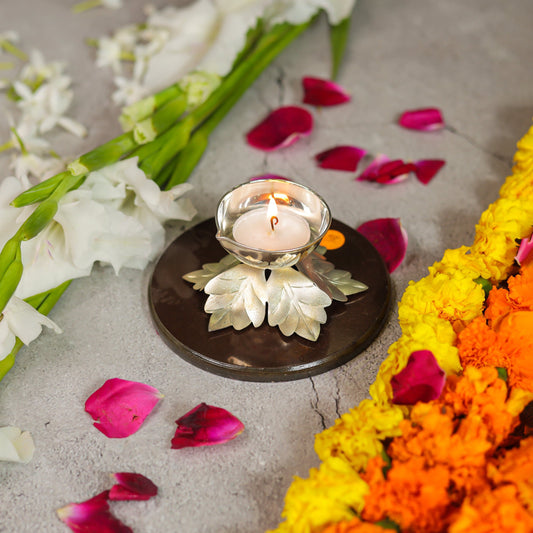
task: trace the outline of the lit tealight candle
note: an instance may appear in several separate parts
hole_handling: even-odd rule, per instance
[[[233,229],[233,236],[236,241],[248,247],[271,251],[291,250],[304,246],[309,242],[311,234],[308,222],[302,217],[297,214],[289,207],[277,205],[275,199],[271,196],[268,207],[253,209],[245,213],[236,220]]]

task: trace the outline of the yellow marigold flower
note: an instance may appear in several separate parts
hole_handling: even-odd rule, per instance
[[[524,137],[517,142],[517,151],[514,157],[515,166],[513,168],[513,173],[517,173],[524,169],[529,169],[533,168],[533,125],[524,136]]]
[[[338,457],[346,461],[357,471],[364,469],[369,459],[381,453],[383,446],[381,439],[400,435],[399,423],[403,418],[402,409],[397,406],[380,404],[372,400],[365,399],[355,408],[344,414],[335,421],[335,425],[316,435],[315,442],[315,451],[321,460],[325,461],[331,457]]]
[[[365,496],[368,492],[368,485],[346,462],[338,458],[330,457],[327,461],[323,462],[318,469],[312,467],[308,480],[296,477],[289,488],[285,500],[285,507],[281,515],[285,520],[278,528],[268,533],[317,533],[330,524],[350,519],[363,509]]]
[[[455,249],[449,249],[445,251],[443,258],[440,262],[436,262],[429,270],[431,275],[435,275],[439,273],[445,274],[451,277],[455,275],[458,270],[466,277],[474,279],[480,276],[484,277],[481,271],[485,265],[480,259],[479,254],[474,254],[469,246],[465,246]]]
[[[509,176],[500,190],[500,197],[511,199],[532,198],[533,196],[533,173],[531,169]]]
[[[400,321],[411,313],[415,313],[419,315],[431,314],[438,317],[454,322],[468,323],[481,313],[485,296],[481,286],[459,271],[453,277],[438,273],[423,278],[417,282],[411,282],[405,291],[401,301],[399,310],[400,316]]]

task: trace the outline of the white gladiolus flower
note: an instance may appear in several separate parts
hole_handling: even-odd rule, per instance
[[[52,223],[35,238],[22,243],[22,259],[24,270],[15,294],[21,298],[49,290],[68,280],[89,275],[95,261],[111,264],[117,274],[123,266],[142,269],[162,251],[165,240],[164,222],[172,219],[189,220],[196,214],[189,201],[178,198],[193,187],[189,184],[180,185],[168,191],[163,191],[137,167],[137,158],[124,160],[89,174],[81,187],[68,193],[60,200],[58,210]]]
[[[122,67],[121,62],[123,51],[122,45],[115,39],[104,37],[98,40],[97,60],[96,61],[97,66],[102,67],[106,67],[110,66],[115,74],[118,74],[122,72]]]
[[[17,336],[26,346],[40,335],[43,324],[57,333],[63,332],[51,319],[40,313],[30,305],[17,297],[13,296],[7,304],[2,313],[2,317],[0,321],[0,360],[3,360],[12,350],[15,345]]]
[[[12,426],[0,427],[0,460],[5,461],[27,463],[33,458],[35,447],[31,434],[26,431],[22,432],[19,428]]]

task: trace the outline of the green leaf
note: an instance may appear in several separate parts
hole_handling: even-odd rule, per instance
[[[473,281],[479,284],[480,284],[485,294],[485,298],[487,298],[492,288],[492,285],[490,281],[480,276]]]
[[[330,40],[332,64],[331,77],[334,81],[338,74],[342,60],[344,56],[348,40],[350,28],[351,19],[350,15],[336,25],[330,25]]]
[[[399,532],[400,532],[400,526],[396,523],[393,521],[389,519],[385,519],[380,521],[375,524],[385,529],[393,530]]]
[[[385,465],[382,469],[383,474],[386,479],[388,472],[392,466],[392,462],[390,457],[387,453],[384,447],[381,451],[381,456],[385,463]]]
[[[496,367],[498,373],[498,377],[504,381],[507,382],[508,380],[508,373],[506,368],[500,367]]]

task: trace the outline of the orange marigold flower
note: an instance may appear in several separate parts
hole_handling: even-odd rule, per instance
[[[519,274],[516,276],[510,277],[508,281],[509,293],[510,298],[517,304],[517,306],[533,309],[533,260],[528,260],[523,264]]]
[[[378,525],[362,521],[355,516],[352,520],[330,525],[321,532],[324,533],[390,533],[391,529],[385,529]]]
[[[388,518],[399,524],[402,530],[407,530],[414,533],[436,533],[444,530],[451,516],[449,510],[451,501],[447,490],[450,482],[448,469],[444,466],[438,465],[428,468],[423,458],[415,457],[404,463],[400,462],[394,463],[388,472],[387,479],[380,481],[379,477],[371,474],[368,480],[370,491],[366,497],[362,517],[366,520],[375,522]],[[369,468],[372,473],[373,458],[369,463]]]
[[[531,533],[533,529],[533,517],[521,504],[517,496],[517,488],[512,485],[504,485],[495,489],[485,491],[471,498],[465,500],[457,516],[448,529],[449,533]]]
[[[495,287],[490,290],[487,300],[487,307],[484,314],[488,322],[491,327],[497,323],[499,319],[517,307],[511,299],[508,290],[501,288],[499,289]]]

